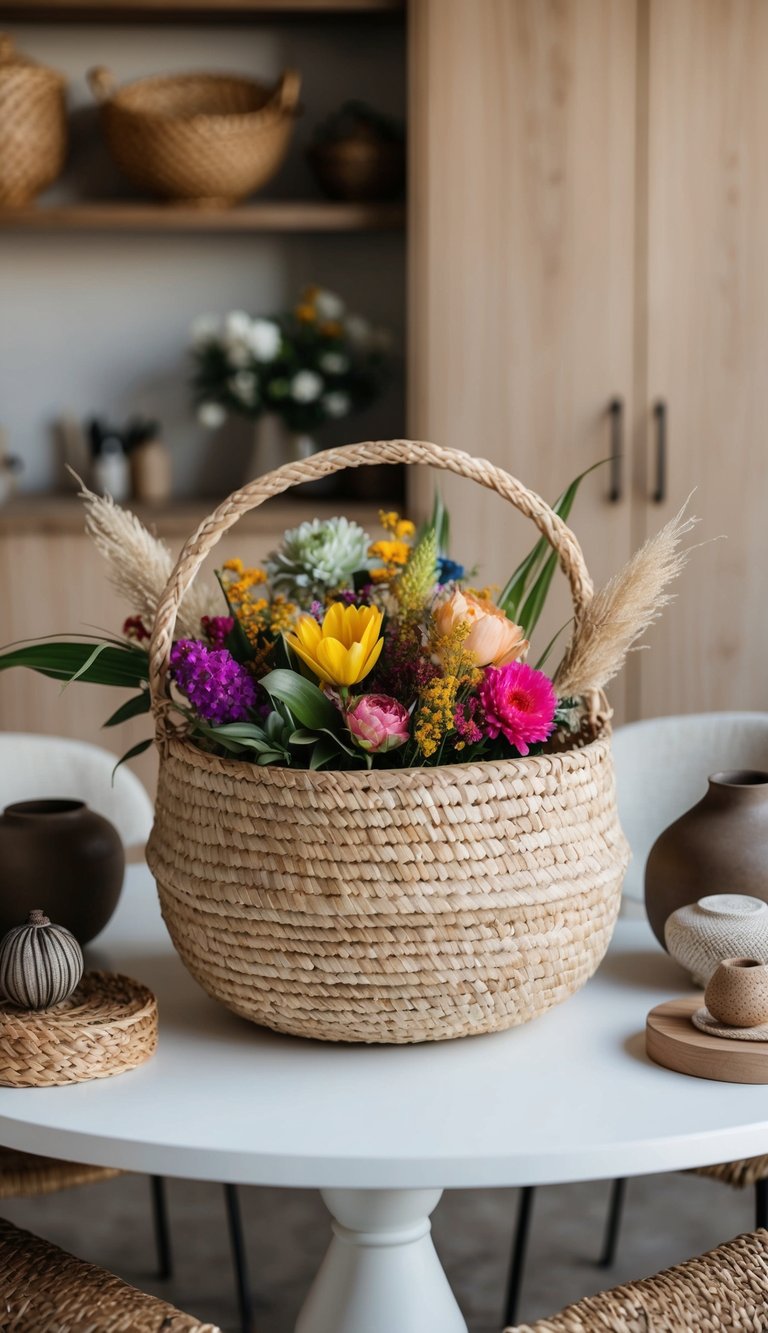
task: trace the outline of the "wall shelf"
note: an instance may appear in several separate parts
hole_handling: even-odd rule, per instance
[[[183,21],[220,23],[224,21],[297,16],[310,17],[395,14],[404,12],[405,0],[217,0],[216,4],[209,0],[0,0],[0,21],[69,22],[103,23],[114,22]]]
[[[273,201],[243,205],[218,211],[183,205],[134,202],[121,202],[96,202],[8,209],[0,209],[0,230],[33,231],[181,232],[204,233],[311,232],[365,232],[402,229],[406,219],[403,205],[339,203],[320,201]]]

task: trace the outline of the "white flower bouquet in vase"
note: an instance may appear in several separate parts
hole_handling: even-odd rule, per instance
[[[358,315],[349,313],[339,295],[314,285],[305,289],[295,307],[278,316],[256,319],[237,309],[225,315],[203,315],[192,327],[193,390],[200,422],[211,430],[220,427],[231,414],[256,422],[254,455],[248,474],[253,477],[285,462],[308,458],[317,450],[315,435],[323,426],[371,405],[384,387],[389,336]],[[322,494],[323,482],[308,485],[305,494]]]

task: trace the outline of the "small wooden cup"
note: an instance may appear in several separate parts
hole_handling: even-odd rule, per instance
[[[768,965],[751,958],[729,958],[721,962],[708,983],[705,993],[705,1004],[712,1016],[722,1023],[739,1028],[754,1027],[768,1020]]]

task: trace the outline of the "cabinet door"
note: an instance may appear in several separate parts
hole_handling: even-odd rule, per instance
[[[768,705],[768,622],[765,585],[768,550],[768,238],[768,4],[763,0],[651,0],[648,75],[648,386],[641,486],[647,497],[657,487],[653,405],[663,401],[668,410],[667,473],[663,503],[645,503],[644,518],[649,531],[671,516],[695,487],[690,509],[702,518],[695,535],[707,545],[693,552],[675,603],[650,635],[651,651],[638,655],[632,686],[633,701],[642,715],[718,709],[765,709]]]
[[[636,0],[417,0],[410,7],[410,432],[491,458],[552,501],[572,478],[610,452],[609,401],[620,397],[628,424],[632,410]],[[503,583],[536,535],[490,494],[451,478],[439,481],[453,511],[453,555],[481,568],[480,580]],[[602,582],[629,554],[629,479],[625,472],[621,502],[610,504],[607,466],[586,479],[571,519],[595,579]],[[570,615],[562,579],[532,653]],[[419,477],[413,495],[425,506],[432,482]]]

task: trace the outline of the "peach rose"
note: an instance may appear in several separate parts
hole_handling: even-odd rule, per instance
[[[520,626],[507,617],[501,609],[485,599],[457,590],[437,609],[435,616],[437,631],[440,637],[447,637],[459,623],[466,622],[471,626],[464,646],[473,657],[478,667],[493,665],[499,667],[523,658],[527,652],[529,645]]]

